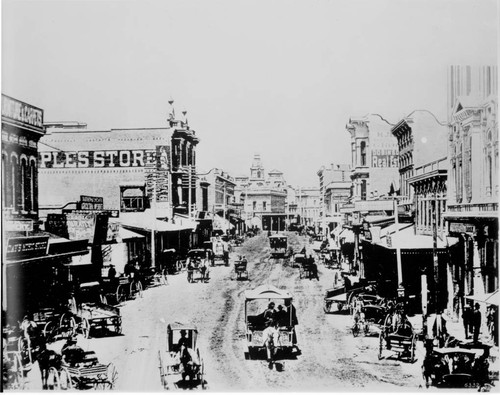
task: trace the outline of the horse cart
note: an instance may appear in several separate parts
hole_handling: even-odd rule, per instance
[[[237,278],[235,279],[238,280],[248,279],[248,273],[247,266],[248,262],[246,258],[243,256],[239,256],[239,257],[234,263],[234,274],[233,278]]]
[[[275,352],[291,352],[296,345],[296,339],[295,326],[296,322],[295,309],[292,304],[293,297],[288,291],[269,285],[263,285],[251,290],[245,291],[245,315],[246,343],[245,359],[252,359],[255,354],[265,349],[265,341],[263,335],[266,325],[265,313],[258,313],[259,309],[262,310],[262,302],[267,302],[282,303],[289,306],[283,321],[279,323],[278,332],[279,330],[279,339],[278,344],[275,344]]]
[[[440,388],[470,388],[480,390],[485,390],[492,385],[489,375],[489,365],[487,361],[489,351],[477,348],[466,348],[459,346],[455,347],[447,347],[428,350],[422,366],[422,372],[426,387],[432,386]]]
[[[204,375],[204,363],[197,343],[198,333],[196,326],[190,325],[185,325],[178,322],[167,325],[166,350],[158,352],[160,376],[161,382],[164,389],[190,389],[198,387],[206,390],[206,381]]]
[[[212,241],[208,241],[204,243],[206,249],[211,250],[211,266],[215,266],[216,263],[222,263],[226,266],[229,266],[229,255],[228,244],[224,241],[219,236],[214,239],[212,237]]]
[[[209,252],[204,249],[193,249],[188,252],[186,263],[187,271],[187,281],[190,283],[201,281],[203,283],[208,281],[209,275],[208,263],[210,258]]]
[[[65,314],[61,317],[61,322],[69,321],[74,327],[74,333],[80,333],[87,339],[92,331],[102,332],[106,331],[120,334],[122,329],[122,320],[119,308],[101,302],[101,285],[97,282],[81,283],[75,295],[70,299],[69,308],[69,312]]]
[[[416,348],[418,335],[414,330],[407,318],[399,316],[396,314],[388,314],[380,331],[379,338],[379,348],[378,359],[383,359],[383,351],[387,350],[396,355],[398,359],[404,359],[412,364],[416,359]]]
[[[57,361],[47,366],[46,383],[50,389],[59,390],[86,390],[90,389],[101,390],[110,390],[114,389],[118,374],[116,369],[113,363],[105,364],[100,363],[94,351],[82,351],[78,360],[68,360],[64,358],[56,360]]]
[[[271,251],[270,259],[274,261],[274,263],[283,263],[287,258],[287,254],[288,240],[287,236],[279,235],[271,235],[269,239]]]

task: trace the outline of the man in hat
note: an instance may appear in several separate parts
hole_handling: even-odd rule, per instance
[[[481,313],[479,309],[480,307],[479,303],[475,303],[472,319],[473,321],[473,330],[474,328],[473,339],[474,343],[477,343],[480,331],[481,325]]]
[[[264,311],[263,315],[264,321],[267,324],[268,319],[269,320],[274,321],[276,317],[275,304],[274,302],[270,302],[268,305],[268,308]]]
[[[178,346],[179,350],[180,350],[182,346],[189,348],[190,344],[189,345],[189,340],[186,335],[188,335],[187,334],[186,330],[183,329],[180,331],[181,337],[178,342]]]
[[[470,336],[473,332],[472,317],[473,313],[471,308],[468,304],[464,306],[464,309],[462,315],[463,322],[465,333],[465,338],[469,340]]]

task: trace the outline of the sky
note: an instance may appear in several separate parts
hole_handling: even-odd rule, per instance
[[[447,117],[447,71],[450,64],[498,64],[498,1],[488,0],[178,0],[58,0],[2,0],[2,93],[44,109],[46,121],[77,121],[87,123],[90,130],[121,128],[166,127],[170,108],[168,101],[173,98],[177,116],[186,110],[189,124],[201,141],[197,148],[197,166],[200,171],[218,167],[234,176],[248,174],[254,154],[259,153],[266,171],[280,169],[288,183],[295,186],[319,186],[317,170],[332,163],[350,163],[349,134],[344,128],[350,117],[378,113],[394,124],[415,109],[428,109],[444,122]]]

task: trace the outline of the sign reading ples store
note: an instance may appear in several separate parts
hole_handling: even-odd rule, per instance
[[[65,152],[57,151],[39,152],[39,168],[97,168],[120,167],[145,167],[157,165],[157,156],[155,150],[149,150],[142,149],[138,150],[113,150],[91,151],[72,151]]]

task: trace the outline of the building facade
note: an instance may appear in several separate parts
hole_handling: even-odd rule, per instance
[[[472,67],[468,66],[451,66],[449,76],[449,134],[448,155],[450,163],[446,218],[450,235],[458,237],[461,248],[458,264],[452,274],[452,279],[456,286],[456,294],[464,304],[463,296],[479,300],[498,289],[498,113],[497,66]]]
[[[388,195],[392,189],[397,189],[397,183],[399,178],[398,169],[398,148],[396,138],[392,135],[391,130],[392,125],[377,115],[370,114],[363,117],[351,117],[346,127],[347,132],[349,132],[351,137],[351,156],[352,160],[351,164],[352,168],[351,179],[353,183],[353,201],[365,200],[383,195]]]

